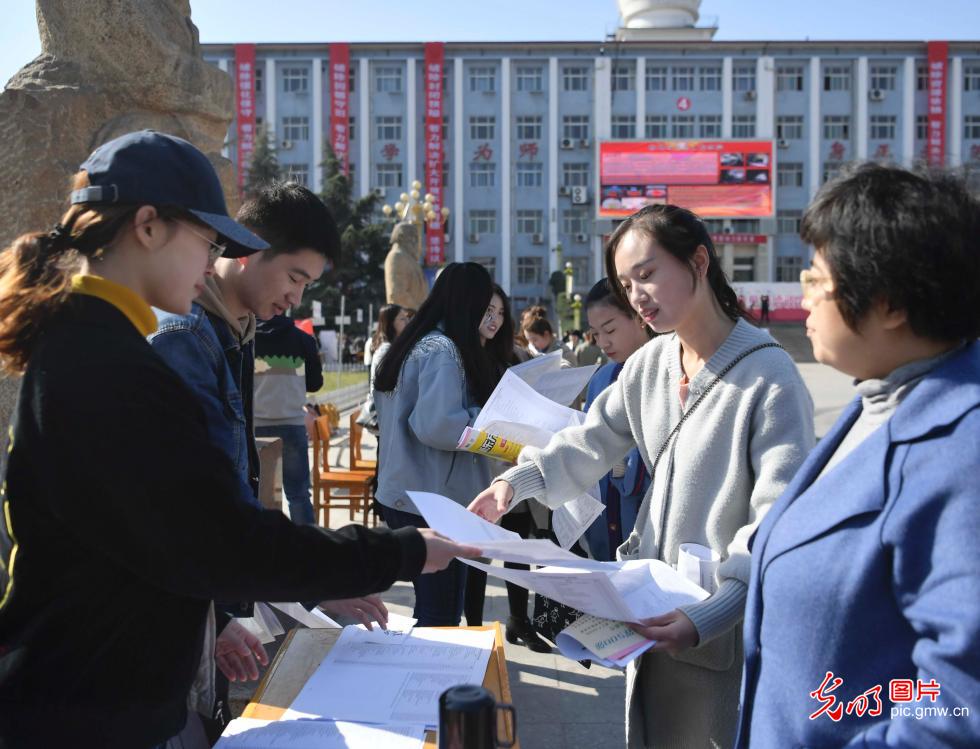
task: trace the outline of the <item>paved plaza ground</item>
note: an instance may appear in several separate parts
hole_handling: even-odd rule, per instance
[[[506,644],[506,651],[512,696],[518,713],[518,733],[523,749],[544,749],[586,746],[590,749],[621,749],[624,745],[624,677],[622,672],[595,666],[588,669],[555,653],[538,655],[521,646]],[[797,363],[814,400],[817,437],[824,435],[853,394],[852,382],[849,378],[815,362],[802,325],[778,325],[769,329]],[[508,614],[506,592],[502,582],[491,577],[488,582],[484,620],[505,622]],[[411,615],[414,595],[411,584],[399,583],[383,596],[391,611]],[[347,461],[346,436],[343,432],[334,441],[332,461]],[[234,685],[233,700],[240,710],[251,694],[252,685]],[[374,439],[367,435],[363,440],[364,458],[373,458]],[[347,512],[335,512],[330,527],[340,527],[347,522]]]

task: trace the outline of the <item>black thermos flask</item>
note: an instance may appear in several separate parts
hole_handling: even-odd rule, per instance
[[[449,688],[439,698],[439,718],[438,745],[439,749],[489,749],[513,747],[516,739],[516,713],[512,705],[504,704],[497,705],[492,694],[482,686],[470,685],[460,685]],[[497,735],[497,710],[509,712],[511,716],[511,740],[507,743],[501,742]]]

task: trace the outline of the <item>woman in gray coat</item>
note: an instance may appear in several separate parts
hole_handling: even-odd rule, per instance
[[[622,223],[608,242],[605,265],[613,287],[654,331],[661,333],[629,358],[618,380],[595,399],[583,426],[562,430],[543,450],[524,449],[520,462],[474,499],[470,509],[494,520],[516,503],[532,497],[552,508],[592,486],[633,448],[637,448],[653,479],[639,510],[635,531],[617,551],[619,559],[650,558],[676,565],[680,544],[694,542],[716,551],[721,559],[714,593],[705,600],[636,624],[636,629],[657,644],[629,667],[627,678],[627,738],[630,747],[727,747],[734,742],[743,656],[740,632],[750,568],[748,541],[759,521],[793,476],[814,443],[811,399],[792,360],[768,334],[749,325],[734,293],[725,278],[705,224],[691,212],[668,204],[646,207]]]

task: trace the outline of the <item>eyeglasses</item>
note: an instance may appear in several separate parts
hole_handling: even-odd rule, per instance
[[[227,249],[227,245],[217,243],[209,239],[202,234],[192,228],[191,225],[178,219],[174,219],[174,222],[182,226],[191,233],[207,242],[209,246],[208,251],[208,258],[209,264],[214,262],[224,254]]]
[[[803,270],[800,274],[800,283],[802,288],[803,296],[809,299],[815,298],[821,291],[825,294],[830,294],[834,291],[832,280],[827,276],[820,275],[811,270]]]
[[[502,310],[498,311],[492,308],[488,308],[485,313],[484,317],[484,321],[487,322],[497,318],[504,319],[504,311]]]

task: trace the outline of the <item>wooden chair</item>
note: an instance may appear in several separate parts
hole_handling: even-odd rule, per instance
[[[362,459],[362,447],[361,443],[363,428],[357,421],[358,414],[356,411],[350,414],[349,425],[349,454],[350,458],[349,465],[352,470],[369,470],[373,472],[377,470],[377,460]]]
[[[324,527],[329,527],[329,514],[331,509],[348,509],[350,521],[354,522],[356,513],[360,511],[363,516],[362,523],[367,524],[373,495],[371,487],[374,473],[370,471],[350,471],[339,469],[331,469],[329,462],[330,430],[328,417],[318,417],[312,430],[313,448],[313,458],[312,475],[314,516],[319,524],[322,510]]]

